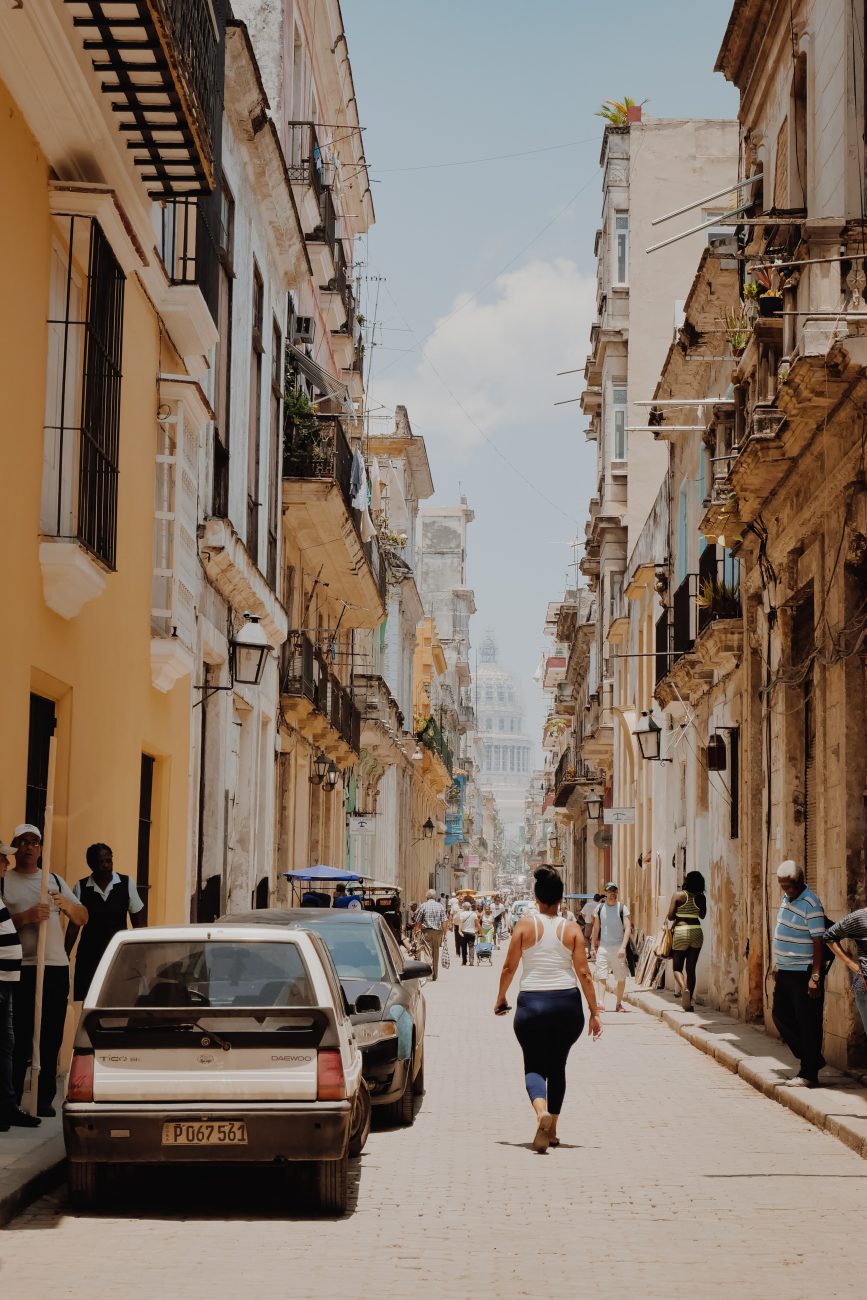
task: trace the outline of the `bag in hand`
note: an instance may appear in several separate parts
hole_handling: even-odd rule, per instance
[[[673,927],[670,923],[666,921],[655,949],[655,955],[659,958],[664,960],[670,958],[672,954],[673,940]]]

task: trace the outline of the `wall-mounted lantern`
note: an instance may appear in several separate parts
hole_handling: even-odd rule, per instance
[[[259,685],[268,659],[272,649],[257,617],[245,612],[243,616],[245,621],[241,628],[233,638],[230,645],[232,678],[237,683],[251,685]]]
[[[637,739],[642,756],[646,761],[671,762],[671,759],[663,758],[661,754],[661,739],[662,731],[648,710],[644,710],[641,714],[638,724],[632,734]]]

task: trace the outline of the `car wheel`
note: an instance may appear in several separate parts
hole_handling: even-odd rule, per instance
[[[341,1215],[346,1212],[348,1199],[348,1152],[339,1159],[318,1162],[315,1167],[316,1189],[316,1198],[319,1210],[327,1214]]]
[[[412,1125],[414,1121],[414,1100],[413,1075],[414,1055],[407,1063],[405,1084],[403,1093],[389,1109],[391,1121],[400,1126],[407,1127]]]
[[[372,1116],[372,1105],[369,1090],[363,1079],[359,1086],[354,1116],[353,1129],[350,1138],[348,1151],[350,1157],[358,1157],[363,1150],[370,1132]]]
[[[418,1096],[424,1094],[425,1090],[424,1074],[425,1064],[423,1050],[422,1053],[421,1062],[415,1077],[413,1088],[414,1094]]]
[[[67,1168],[67,1177],[71,1204],[77,1209],[92,1209],[98,1207],[103,1183],[103,1167],[95,1162],[85,1162],[69,1161]]]

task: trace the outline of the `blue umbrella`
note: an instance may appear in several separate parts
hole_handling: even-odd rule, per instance
[[[317,864],[309,868],[283,873],[287,879],[309,882],[333,882],[337,881],[348,882],[358,882],[362,880],[362,876],[337,868],[321,864]]]

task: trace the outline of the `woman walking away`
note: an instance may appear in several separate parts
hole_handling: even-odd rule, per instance
[[[479,928],[479,916],[474,904],[471,899],[465,899],[459,915],[462,943],[462,964],[473,966],[475,962],[475,948],[476,938]]]
[[[685,877],[682,889],[673,895],[668,912],[668,920],[673,923],[672,947],[673,973],[677,993],[681,997],[683,1009],[687,1011],[691,1010],[696,984],[696,967],[703,940],[701,921],[706,915],[707,909],[704,878],[699,871],[690,871]]]
[[[558,1146],[557,1126],[566,1090],[565,1069],[569,1051],[585,1028],[579,982],[590,1010],[589,1031],[594,1041],[603,1033],[594,988],[587,963],[584,938],[580,926],[557,916],[564,889],[562,878],[554,868],[542,866],[534,872],[537,913],[516,923],[502,971],[494,1012],[499,1016],[510,1010],[505,998],[520,963],[524,962],[513,1030],[523,1051],[526,1088],[538,1122],[532,1147],[541,1153],[551,1145]]]

